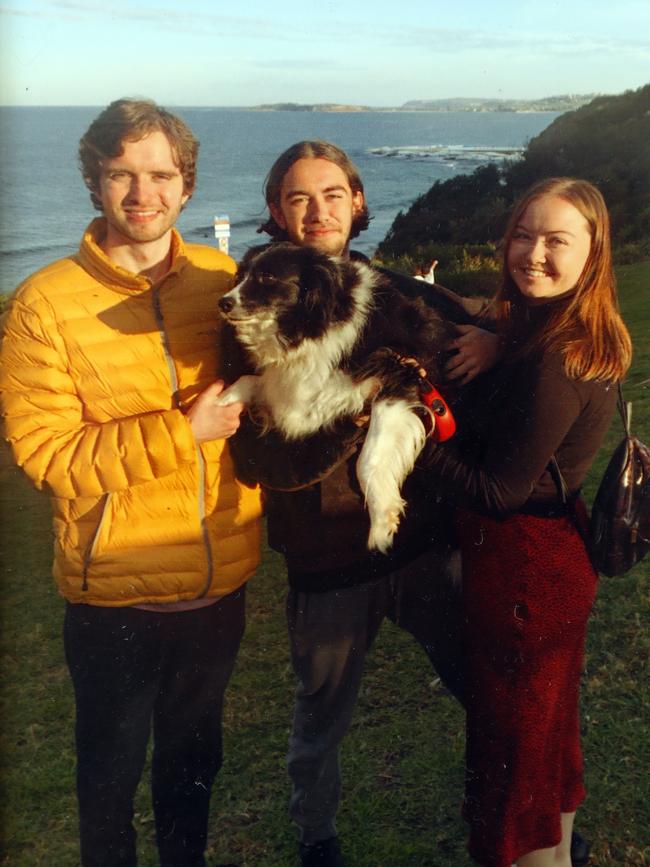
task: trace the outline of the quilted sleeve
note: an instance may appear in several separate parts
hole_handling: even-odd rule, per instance
[[[6,318],[2,343],[0,373],[0,397],[6,437],[10,442],[17,462],[37,486],[63,498],[92,497],[116,491],[172,473],[180,466],[196,460],[196,448],[189,423],[179,410],[157,411],[100,424],[87,422],[67,364],[67,357],[53,318],[45,325],[43,316],[35,309],[16,300]]]

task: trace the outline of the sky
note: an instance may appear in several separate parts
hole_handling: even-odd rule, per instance
[[[120,96],[147,96],[166,106],[245,106],[279,102],[359,104],[377,107],[401,105],[408,100],[465,97],[532,99],[561,94],[616,94],[650,82],[650,2],[641,0],[343,0],[71,0],[0,0],[0,105],[103,105]]]

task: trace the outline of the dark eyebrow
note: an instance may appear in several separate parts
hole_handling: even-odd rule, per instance
[[[288,190],[285,194],[285,198],[289,198],[296,195],[303,195],[308,196],[311,194],[305,190],[298,188]],[[333,185],[326,188],[321,192],[325,193],[337,191],[347,192],[347,188],[342,185]]]

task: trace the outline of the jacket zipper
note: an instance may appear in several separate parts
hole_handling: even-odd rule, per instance
[[[213,575],[213,558],[206,521],[205,504],[205,461],[199,446],[197,446],[197,462],[199,479],[198,498],[198,509],[202,535],[206,553],[207,567],[206,583],[203,590],[197,598],[205,597],[212,583]],[[154,313],[159,331],[163,351],[167,364],[173,392],[172,397],[173,405],[180,410],[184,409],[179,396],[179,385],[175,366],[170,347],[161,306],[159,287],[153,287],[152,292]]]
[[[206,553],[207,567],[207,573],[205,586],[199,598],[205,597],[212,583],[213,573],[213,558],[206,520],[205,497],[205,460],[199,446],[197,444],[197,464],[199,471],[199,483],[198,494],[199,516],[204,544]]]
[[[169,345],[169,341],[162,312],[160,298],[160,292],[158,287],[153,287],[152,292],[154,312],[163,350],[167,365],[172,387],[172,397],[174,408],[183,409],[179,394],[179,385],[175,366]]]
[[[88,592],[88,573],[96,551],[98,540],[108,512],[108,507],[112,495],[109,493],[103,495],[103,503],[101,512],[98,523],[86,548],[84,553],[82,575],[82,592]]]

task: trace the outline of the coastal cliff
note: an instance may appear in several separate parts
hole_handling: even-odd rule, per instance
[[[502,235],[511,206],[521,193],[537,180],[558,175],[580,177],[595,183],[601,190],[607,202],[612,221],[612,238],[619,263],[650,257],[650,89],[649,85],[611,97],[597,97],[581,108],[561,115],[529,143],[520,159],[479,167],[472,173],[437,182],[413,203],[408,211],[399,213],[377,251],[378,259],[410,270],[413,263],[436,258],[443,262],[451,257],[483,260],[478,270],[496,271],[494,250]],[[481,249],[468,250],[466,245],[484,245]]]

